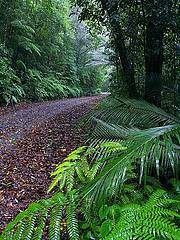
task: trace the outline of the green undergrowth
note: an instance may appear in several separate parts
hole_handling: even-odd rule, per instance
[[[15,219],[9,224],[1,235],[1,239],[37,239],[43,239],[43,232],[48,235],[48,239],[63,239],[62,234],[66,233],[69,240],[88,239],[107,240],[158,239],[163,240],[172,239],[176,240],[180,239],[180,187],[179,172],[180,120],[145,102],[126,99],[113,99],[109,98],[104,100],[100,106],[82,120],[85,125],[92,126],[91,135],[87,146],[82,146],[71,153],[59,164],[51,175],[53,179],[48,191],[53,197],[33,203],[23,212],[19,213]]]

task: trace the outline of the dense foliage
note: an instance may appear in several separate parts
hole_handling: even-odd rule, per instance
[[[54,99],[70,96],[79,96],[85,94],[96,93],[101,87],[101,83],[105,72],[102,66],[87,65],[87,61],[91,61],[92,57],[90,51],[97,49],[101,41],[100,37],[92,37],[88,32],[86,25],[77,21],[78,16],[78,12],[73,12],[69,0],[60,1],[56,0],[50,1],[21,1],[17,0],[11,1],[0,1],[0,16],[1,14],[0,26],[0,103],[7,103],[12,100],[16,102],[24,100],[28,100],[32,101]]]
[[[115,67],[112,80],[112,92],[116,95],[125,95],[135,98],[140,97],[156,105],[165,107],[167,109],[176,111],[179,106],[179,70],[178,66],[179,60],[179,50],[178,37],[179,21],[178,0],[158,0],[160,1],[148,0],[133,1],[129,0],[122,1],[116,0],[97,0],[93,1],[85,0],[77,0],[77,3],[83,8],[81,19],[87,19],[97,27],[102,26],[110,30],[111,46],[114,51],[112,58]]]
[[[42,100],[96,93],[101,86],[106,74],[111,76],[103,87],[107,90],[107,82],[110,81],[112,97],[107,98],[92,112],[83,118],[79,123],[90,129],[88,145],[83,146],[70,153],[56,168],[52,175],[53,179],[48,191],[51,197],[47,199],[43,199],[31,204],[26,210],[18,214],[16,218],[8,225],[0,236],[4,240],[15,239],[40,240],[45,236],[53,240],[66,239],[75,240],[98,239],[116,240],[144,239],[175,240],[180,239],[180,143],[179,94],[178,70],[179,46],[177,40],[179,19],[176,0],[143,0],[137,1],[127,0],[123,1],[115,0],[82,0],[72,1],[73,7],[68,0],[60,1],[56,0],[38,1],[17,1],[1,1],[1,23],[0,27],[1,37],[0,54],[1,52],[0,89],[1,102],[16,101],[24,99],[33,100]],[[105,65],[111,65],[107,74]]]
[[[177,118],[168,114],[159,108],[153,106],[145,102],[126,99],[108,99],[101,103],[101,106],[89,115],[82,119],[83,124],[92,125],[89,147],[81,147],[74,151],[60,164],[56,168],[52,174],[53,180],[49,188],[49,192],[56,190],[52,198],[39,201],[30,205],[26,211],[19,214],[7,227],[1,236],[2,239],[9,239],[15,236],[19,239],[26,237],[29,239],[41,239],[47,223],[49,227],[49,239],[61,239],[62,234],[68,232],[68,239],[121,239],[125,240],[132,239],[178,239],[180,235],[179,220],[180,216],[179,211],[180,207],[179,182],[179,169],[180,157],[179,153],[180,139],[180,120]]]

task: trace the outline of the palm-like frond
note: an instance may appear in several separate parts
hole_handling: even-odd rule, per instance
[[[80,123],[87,124],[93,123],[93,117],[104,121],[110,123],[123,126],[133,126],[143,128],[158,126],[175,124],[180,123],[180,119],[177,118],[167,113],[163,110],[142,100],[129,99],[125,98],[114,99],[110,97],[104,100],[97,109],[96,109],[81,120]]]
[[[88,196],[91,203],[95,202],[99,202],[100,199],[111,197],[115,194],[119,192],[123,183],[129,178],[128,171],[134,163],[139,166],[139,182],[141,183],[143,178],[145,184],[146,180],[146,176],[150,175],[153,170],[156,169],[157,176],[159,177],[161,170],[170,167],[174,173],[176,177],[178,173],[178,169],[180,158],[179,152],[180,136],[180,125],[176,124],[178,125],[173,125],[151,128],[143,130],[135,129],[127,129],[124,139],[119,125],[116,129],[113,125],[112,136],[115,128],[115,135],[116,139],[112,142],[111,140],[110,144],[111,148],[108,148],[108,143],[99,145],[103,147],[103,151],[100,151],[98,147],[96,152],[100,152],[100,158],[106,163],[99,175],[90,183],[83,193]],[[102,124],[110,131],[112,126],[107,124]],[[117,145],[119,142],[122,146],[119,150]],[[117,140],[118,132],[120,140]],[[95,129],[95,133],[100,130]],[[125,132],[125,128],[121,129]],[[95,161],[98,161],[97,156]],[[121,148],[124,147],[123,152]],[[109,136],[108,134],[107,140]],[[114,143],[114,147],[112,147]]]
[[[104,162],[101,166],[101,172],[87,187],[83,193],[88,196],[90,203],[97,202],[101,199],[112,197],[114,193],[118,193],[121,189],[122,185],[129,178],[127,174],[132,165],[136,165],[136,169],[138,166],[139,178],[139,182],[141,185],[143,179],[144,184],[146,184],[146,178],[155,170],[158,178],[165,171],[170,168],[177,179],[180,160],[180,120],[175,117],[168,114],[162,110],[144,101],[139,101],[132,99],[110,99],[106,98],[102,103],[98,109],[91,113],[84,119],[85,123],[92,123],[93,129],[90,140],[91,145],[95,150],[92,159],[95,162]],[[118,143],[121,146],[118,150]]]
[[[173,222],[174,217],[180,218],[180,215],[166,208],[171,204],[176,204],[177,201],[170,199],[165,196],[165,192],[163,190],[159,190],[153,194],[148,202],[142,206],[136,204],[132,204],[126,205],[122,207],[120,206],[118,211],[119,213],[119,220],[114,229],[104,240],[114,240],[147,239],[175,239],[173,240],[179,239],[180,235],[180,230]]]

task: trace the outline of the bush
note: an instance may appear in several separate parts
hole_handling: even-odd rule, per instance
[[[43,74],[39,71],[32,69],[28,71],[27,79],[28,77],[28,79],[23,87],[24,87],[26,94],[28,99],[32,101],[37,101],[55,99],[62,98],[67,96],[68,94],[65,88],[66,88],[61,82],[52,75],[45,77],[43,77]]]
[[[11,66],[11,62],[8,59],[9,54],[8,53],[3,45],[0,45],[0,100],[1,98],[0,103],[2,104],[9,103],[9,102],[11,99],[16,103],[20,101],[24,96],[24,91],[21,85],[21,82],[16,73]]]

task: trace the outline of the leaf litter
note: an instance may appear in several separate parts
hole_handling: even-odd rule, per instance
[[[61,100],[29,105],[28,107],[25,105],[15,113],[11,112],[0,115],[0,232],[18,213],[26,208],[28,204],[39,199],[48,197],[47,192],[48,187],[51,181],[50,177],[50,173],[55,169],[55,165],[63,160],[67,154],[83,143],[86,138],[86,133],[83,128],[79,129],[75,128],[75,123],[77,119],[88,112],[97,104],[101,97],[91,97]]]

